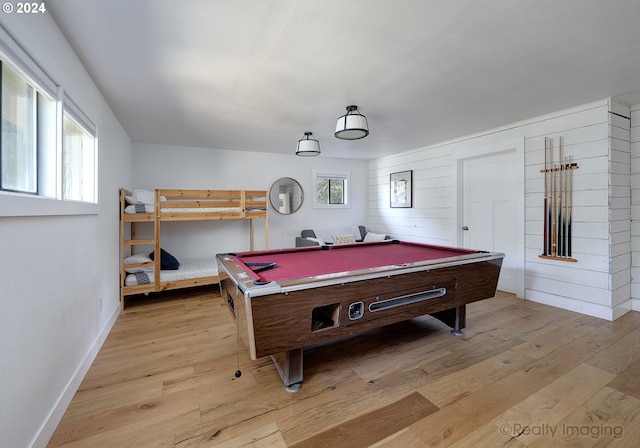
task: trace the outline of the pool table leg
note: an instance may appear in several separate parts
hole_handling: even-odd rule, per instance
[[[453,328],[451,331],[451,333],[457,336],[461,336],[465,334],[460,330],[465,327],[466,313],[466,305],[461,305],[456,307],[437,312],[432,314],[433,317],[435,317],[447,325]]]
[[[464,320],[464,314],[465,310],[463,307],[459,306],[456,309],[455,317],[454,328],[451,332],[453,334],[457,336],[463,336],[464,334],[462,330],[461,329],[461,325],[465,325],[461,322],[461,319]],[[462,307],[462,312],[461,310]]]
[[[303,373],[303,348],[299,348],[275,355],[270,355],[284,384],[284,387],[287,392],[294,393],[299,391],[302,387]]]

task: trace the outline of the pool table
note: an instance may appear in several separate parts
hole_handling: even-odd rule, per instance
[[[303,378],[303,350],[306,346],[339,338],[349,334],[425,315],[432,315],[451,327],[454,334],[460,334],[465,325],[465,304],[494,297],[504,254],[397,241],[387,240],[382,242],[347,244],[235,253],[217,254],[221,291],[237,324],[239,335],[253,360],[271,355],[287,391],[294,392],[300,389]]]

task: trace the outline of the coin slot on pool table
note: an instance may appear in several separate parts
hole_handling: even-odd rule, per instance
[[[312,312],[311,331],[318,331],[339,326],[341,305],[338,302],[333,304],[325,305],[313,308]]]
[[[349,306],[349,311],[348,316],[350,320],[356,320],[361,318],[364,314],[364,303],[360,301],[352,303]]]

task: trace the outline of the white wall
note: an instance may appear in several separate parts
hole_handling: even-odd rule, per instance
[[[48,15],[10,15],[2,14],[0,23],[26,50],[98,126],[99,152],[99,205],[94,212],[84,215],[24,216],[2,217],[2,210],[11,199],[5,194],[0,194],[0,270],[2,277],[0,284],[0,419],[0,447],[45,446],[53,432],[119,312],[118,269],[118,187],[131,183],[131,142],[98,90]],[[51,201],[32,198],[28,207],[44,209]],[[98,297],[102,297],[102,310],[99,305]]]
[[[236,151],[135,143],[133,147],[134,188],[152,189],[159,188],[205,189],[246,189],[269,190],[274,181],[281,177],[292,177],[301,184],[304,194],[304,200],[300,210],[292,215],[281,215],[270,207],[268,228],[269,248],[293,247],[301,230],[311,228],[321,235],[329,235],[336,229],[352,229],[359,225],[364,225],[367,217],[367,162],[360,160],[336,159],[321,156],[308,158],[291,155],[278,155],[247,151]],[[248,223],[232,220],[225,221],[190,223],[168,223],[162,226],[162,247],[178,258],[182,256],[208,256],[213,253],[244,250],[249,250]],[[314,209],[312,203],[312,173],[313,169],[332,169],[351,172],[351,208],[330,210],[324,209]],[[261,220],[254,220],[254,249],[264,249],[264,228]]]
[[[630,136],[631,158],[631,198],[632,202],[631,217],[631,243],[632,249],[631,288],[631,295],[633,300],[632,307],[635,310],[640,311],[640,104],[631,107],[631,131]]]
[[[395,237],[406,240],[458,246],[457,223],[456,154],[474,147],[499,146],[508,141],[525,138],[525,194],[521,201],[525,216],[524,270],[526,299],[607,319],[614,319],[630,309],[629,284],[630,247],[629,220],[630,208],[628,171],[629,149],[624,147],[624,122],[608,113],[612,109],[619,112],[624,106],[613,100],[602,100],[441,144],[371,161],[369,165],[369,226],[382,228]],[[559,135],[563,137],[565,155],[572,155],[580,168],[574,172],[573,243],[573,256],[577,263],[541,259],[543,232],[543,177],[539,170],[544,169],[544,137],[552,137],[557,144]],[[389,209],[388,179],[390,172],[414,169],[414,209]]]

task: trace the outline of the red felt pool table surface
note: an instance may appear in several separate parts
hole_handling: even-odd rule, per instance
[[[320,276],[351,271],[358,271],[389,266],[399,266],[419,262],[438,260],[474,254],[478,251],[387,240],[383,242],[340,245],[332,245],[321,247],[302,248],[240,253],[236,254],[236,259],[250,271],[251,267],[246,265],[253,263],[275,263],[275,267],[253,274],[258,281],[269,282]]]

